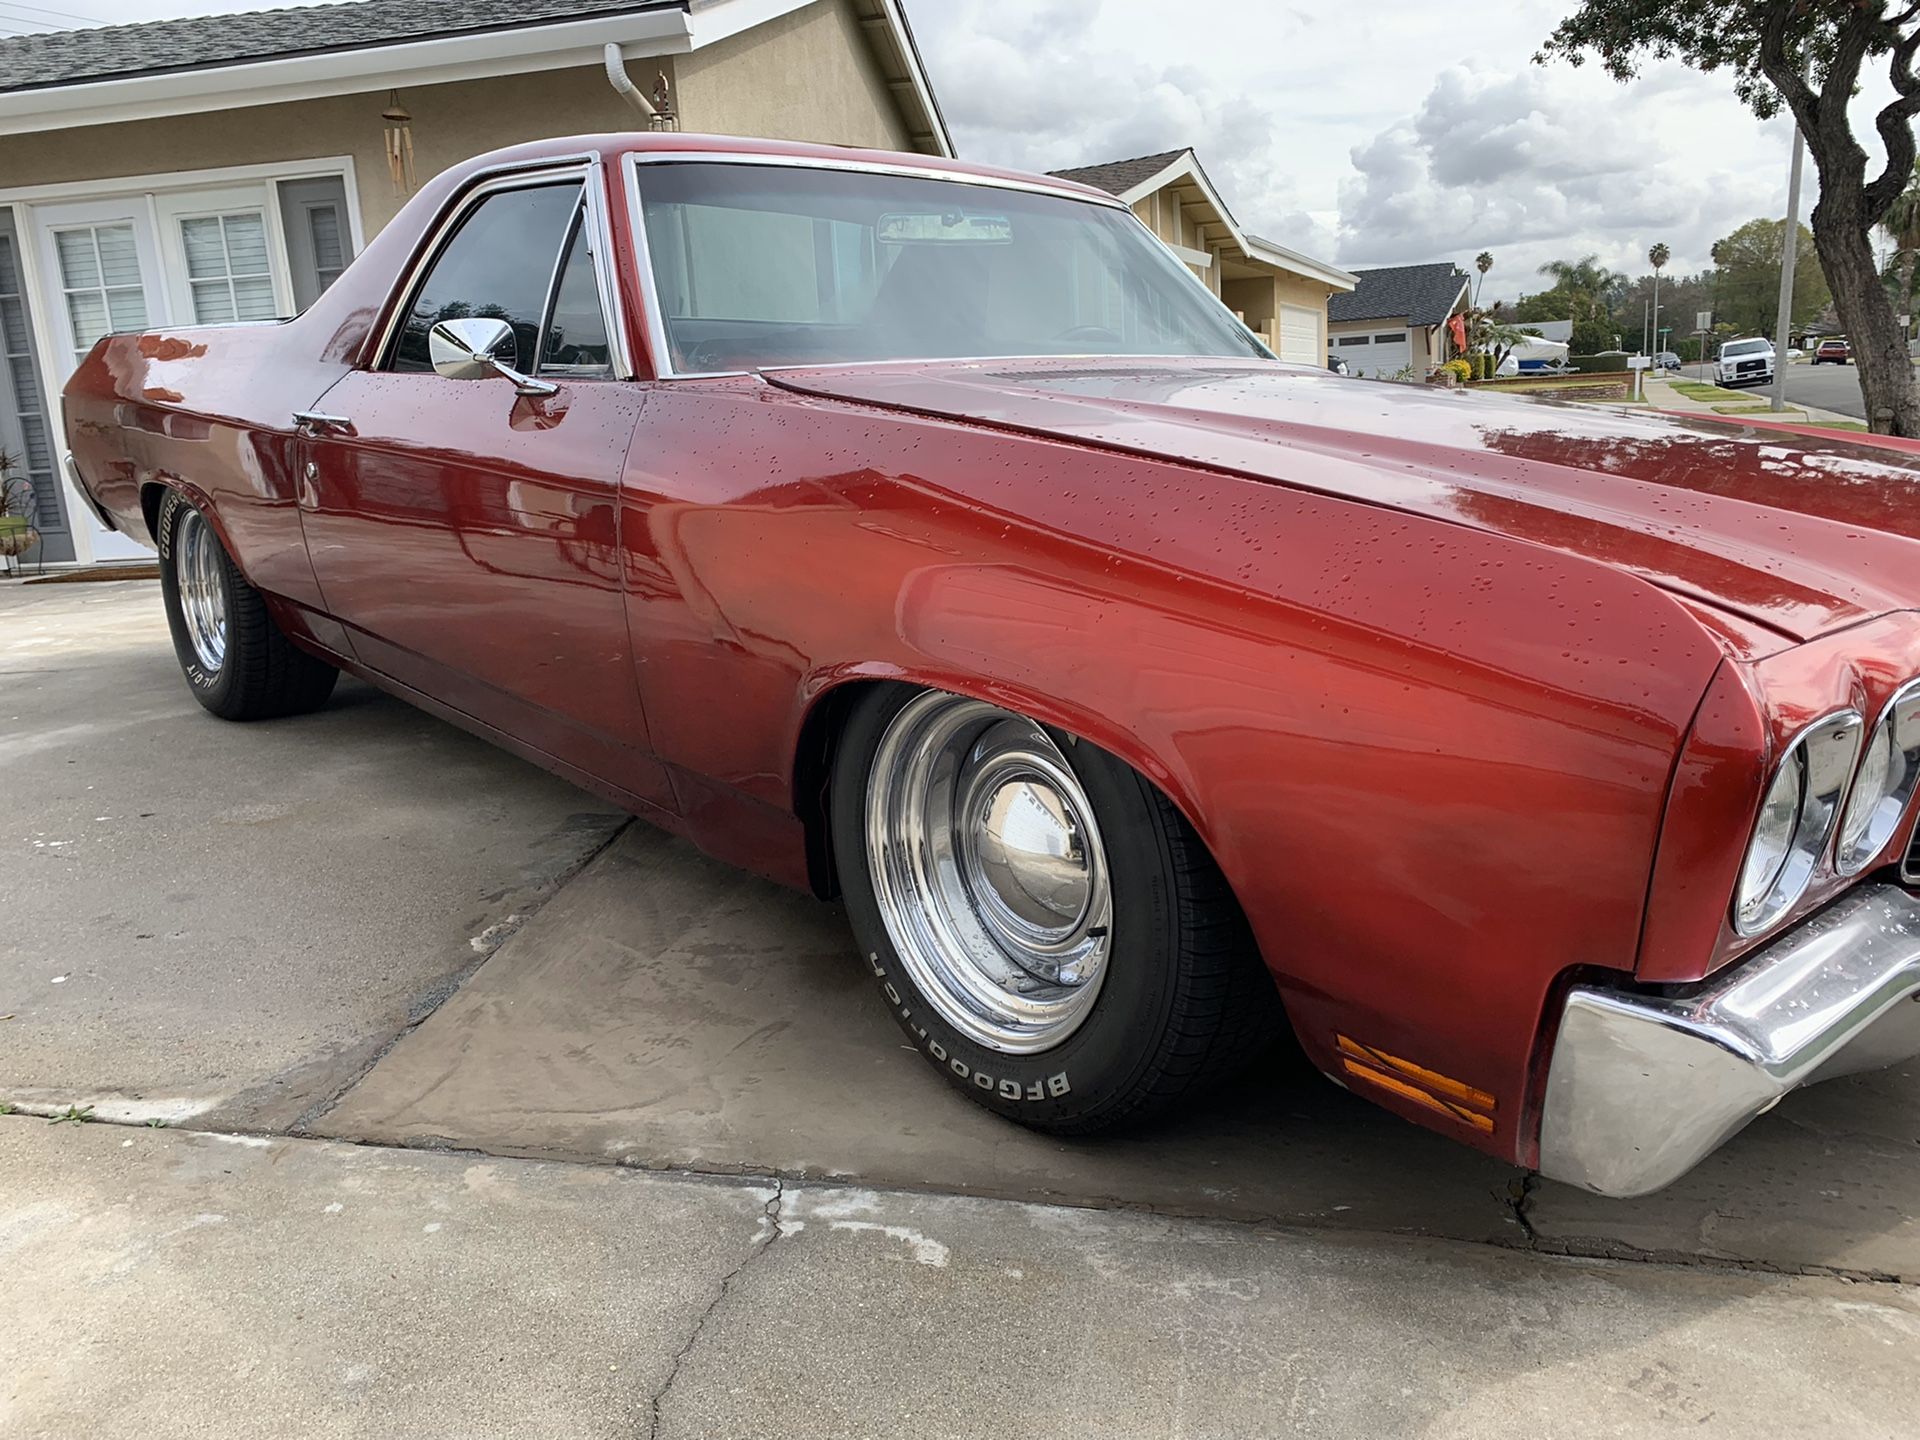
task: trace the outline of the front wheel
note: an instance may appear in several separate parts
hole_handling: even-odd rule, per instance
[[[234,564],[204,513],[178,491],[169,490],[160,502],[157,529],[163,599],[177,657],[192,693],[203,707],[224,719],[251,720],[301,713],[323,705],[337,681],[337,669],[295,647],[273,619],[265,600]]]
[[[1195,834],[1164,796],[1114,756],[1013,712],[950,694],[889,685],[868,694],[851,717],[836,762],[830,803],[835,855],[856,939],[893,1015],[928,1060],[976,1102],[1035,1129],[1083,1135],[1158,1114],[1234,1071],[1278,1032],[1279,1001],[1233,896]]]

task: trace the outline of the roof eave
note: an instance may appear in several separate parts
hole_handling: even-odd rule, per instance
[[[712,0],[692,10],[682,4],[257,59],[179,68],[0,92],[0,136],[280,103],[409,86],[448,83],[538,71],[602,65],[605,44],[619,44],[632,59],[692,53],[803,6],[811,0]],[[951,159],[952,141],[898,0],[879,0],[874,22],[887,28],[902,61],[894,95],[919,146]]]

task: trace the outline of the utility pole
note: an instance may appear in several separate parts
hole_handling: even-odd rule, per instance
[[[1647,302],[1643,300],[1643,341],[1641,349],[1641,353],[1651,353],[1647,350],[1649,333],[1649,318]]]
[[[1775,329],[1774,376],[1770,409],[1775,413],[1785,409],[1785,383],[1799,223],[1798,219],[1804,152],[1804,138],[1796,122],[1790,171],[1787,213],[1783,238],[1781,279]]]
[[[1653,290],[1651,306],[1652,320],[1651,325],[1654,343],[1657,349],[1659,342],[1659,307],[1658,292],[1660,277],[1660,270],[1657,266],[1654,270],[1653,283]]]

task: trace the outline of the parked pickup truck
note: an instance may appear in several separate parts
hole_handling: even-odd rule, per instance
[[[1280,362],[1114,196],[1057,180],[907,156],[677,133],[544,141],[462,163],[430,181],[311,309],[289,323],[116,334],[95,344],[64,392],[69,463],[105,522],[158,548],[172,639],[190,690],[212,714],[241,721],[317,708],[345,670],[596,790],[722,858],[846,904],[859,961],[910,1043],[970,1100],[1037,1129],[1083,1135],[1174,1108],[1290,1031],[1320,1071],[1405,1118],[1577,1186],[1624,1196],[1666,1185],[1799,1084],[1920,1050],[1920,865],[1911,854],[1920,747],[1920,487],[1908,455],[1846,439],[1338,376]],[[1764,342],[1735,342],[1722,363],[1772,363]]]
[[[1720,386],[1731,387],[1746,385],[1770,384],[1774,376],[1775,352],[1772,342],[1763,338],[1726,341],[1720,348],[1715,368],[1715,379]]]

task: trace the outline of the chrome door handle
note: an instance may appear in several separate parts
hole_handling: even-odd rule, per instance
[[[347,435],[355,434],[352,422],[348,417],[313,411],[295,411],[292,418],[296,429],[316,437],[331,432]]]

